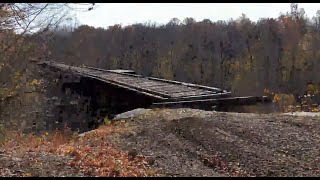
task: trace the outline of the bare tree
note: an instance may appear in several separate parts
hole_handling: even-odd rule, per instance
[[[58,26],[62,22],[70,18],[70,12],[80,11],[78,10],[88,11],[92,10],[96,3],[0,3],[0,36],[6,37],[5,32],[14,32],[18,34],[20,38],[11,39],[5,44],[6,48],[0,50],[2,54],[11,48],[17,45],[18,41],[22,41],[24,34],[30,34],[38,32],[37,35],[42,43],[47,43],[50,38],[46,32],[50,29]]]
[[[35,32],[41,29],[47,29],[51,27],[55,26],[65,19],[69,13],[73,10],[83,10],[83,5],[88,11],[92,10],[95,4],[93,3],[83,4],[75,3],[71,4],[67,3],[0,3],[0,8],[1,12],[0,19],[0,29],[13,29],[22,34]]]

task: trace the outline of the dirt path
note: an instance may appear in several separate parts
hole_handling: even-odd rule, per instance
[[[184,109],[166,110],[153,110],[143,115],[125,120],[131,131],[120,134],[115,134],[110,137],[115,144],[124,149],[130,151],[134,151],[148,157],[150,163],[153,167],[160,168],[165,175],[172,176],[320,176],[320,138],[319,134],[320,126],[320,119],[316,117],[299,117],[274,114],[266,114],[262,115],[256,114],[226,113],[209,112],[198,110]]]

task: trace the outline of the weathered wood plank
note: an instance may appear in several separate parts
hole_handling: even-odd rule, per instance
[[[244,105],[253,104],[261,102],[271,102],[271,100],[269,97],[265,96],[257,97],[251,96],[247,96],[245,97],[231,97],[225,98],[211,99],[193,100],[183,101],[179,101],[163,102],[153,103],[152,107],[169,107],[179,105],[185,105],[187,106],[193,104],[215,105]]]
[[[144,77],[140,75],[131,74],[127,74],[120,72],[100,69],[98,68],[86,67],[84,68],[80,67],[70,66],[58,63],[47,63],[51,66],[69,72],[77,73],[77,74],[93,78],[98,79],[105,82],[111,83],[114,85],[118,85],[121,87],[132,90],[139,91],[149,94],[153,94],[154,96],[164,98],[168,100],[171,99],[174,101],[181,100],[191,100],[216,97],[220,97],[229,95],[230,93],[217,88],[210,87],[181,82],[149,77]],[[218,92],[224,92],[222,93],[216,93]]]
[[[148,79],[152,79],[153,80],[165,82],[178,84],[183,85],[190,87],[195,87],[203,89],[207,89],[219,92],[222,92],[223,90],[218,88],[205,86],[201,85],[199,85],[188,83],[176,81],[161,79],[152,77],[148,77]]]
[[[201,92],[187,91],[189,92],[174,93],[171,94],[171,96],[176,98],[183,97],[197,96],[210,95],[216,94],[217,93],[209,92]]]
[[[217,91],[223,91],[222,89],[213,87],[206,86],[194,84],[182,82],[170,80],[167,80],[158,78],[150,77],[145,77],[152,80],[154,80],[164,82],[179,84],[184,85],[191,87],[195,87],[199,88],[212,90]],[[103,71],[110,72],[110,70],[106,70],[97,68],[87,67],[86,65],[86,68],[89,68],[98,70]],[[144,76],[132,74],[127,74],[125,75],[136,77],[142,77]],[[116,73],[120,74],[122,73],[114,72],[112,73]]]
[[[161,89],[162,92],[169,93],[173,96],[180,95],[178,94],[190,92],[195,92],[199,94],[213,93],[211,92],[213,91],[205,91],[195,90],[183,89],[185,90],[173,89],[165,90]]]
[[[80,74],[78,74],[84,76],[98,80],[105,82],[106,82],[115,86],[116,86],[132,91],[136,92],[140,94],[143,94],[147,96],[156,98],[157,99],[164,100],[168,100],[168,98],[166,98],[152,94],[145,92],[137,90],[133,88],[128,87],[123,85],[121,85],[117,83],[111,82],[108,80],[107,80],[97,77],[90,75],[84,74],[86,75]]]
[[[170,98],[170,96],[166,94],[153,91],[149,90],[150,89],[136,87],[128,84],[117,81],[110,79],[103,78],[96,76],[97,77],[101,79],[103,79],[113,82],[113,83],[117,83],[124,86],[129,87],[133,89],[135,89],[141,91],[145,91],[145,92],[154,94],[158,96],[160,96],[166,98]],[[89,75],[88,73],[87,75]]]
[[[219,97],[220,98],[229,96],[232,94],[229,92],[225,92],[227,93],[221,93],[209,94],[205,95],[191,96],[182,97],[174,98],[177,100],[195,100],[207,98],[215,98]]]

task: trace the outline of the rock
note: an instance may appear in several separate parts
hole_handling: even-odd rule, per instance
[[[95,130],[92,130],[92,131],[88,131],[80,134],[77,136],[83,137],[87,134],[93,131]]]
[[[301,116],[309,116],[313,117],[320,116],[320,113],[318,112],[290,112],[288,113],[283,113],[286,115]]]
[[[122,113],[117,115],[113,118],[114,120],[125,119],[132,118],[142,114],[144,114],[152,110],[150,109],[139,108],[137,109],[136,109]]]

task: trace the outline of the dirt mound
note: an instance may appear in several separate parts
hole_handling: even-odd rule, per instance
[[[64,134],[69,136],[65,137],[61,134],[37,136],[22,136],[18,134],[15,138],[8,141],[0,148],[0,158],[3,162],[0,167],[0,175],[5,176],[131,176],[156,176],[160,175],[169,176],[320,176],[320,168],[320,121],[319,117],[282,115],[278,114],[262,114],[213,112],[191,109],[164,109],[162,110],[151,110],[138,114],[127,119],[114,121],[110,124],[102,126],[79,137],[66,131]]]
[[[131,127],[131,131],[126,133],[112,136],[113,142],[125,149],[129,150],[133,149],[142,155],[147,156],[151,165],[161,169],[165,175],[174,176],[319,176],[320,165],[319,161],[320,149],[320,138],[318,134],[320,127],[320,120],[315,117],[295,117],[276,114],[265,114],[223,113],[186,109],[177,109],[173,110],[160,110],[152,111],[134,118],[127,122],[127,126]]]

